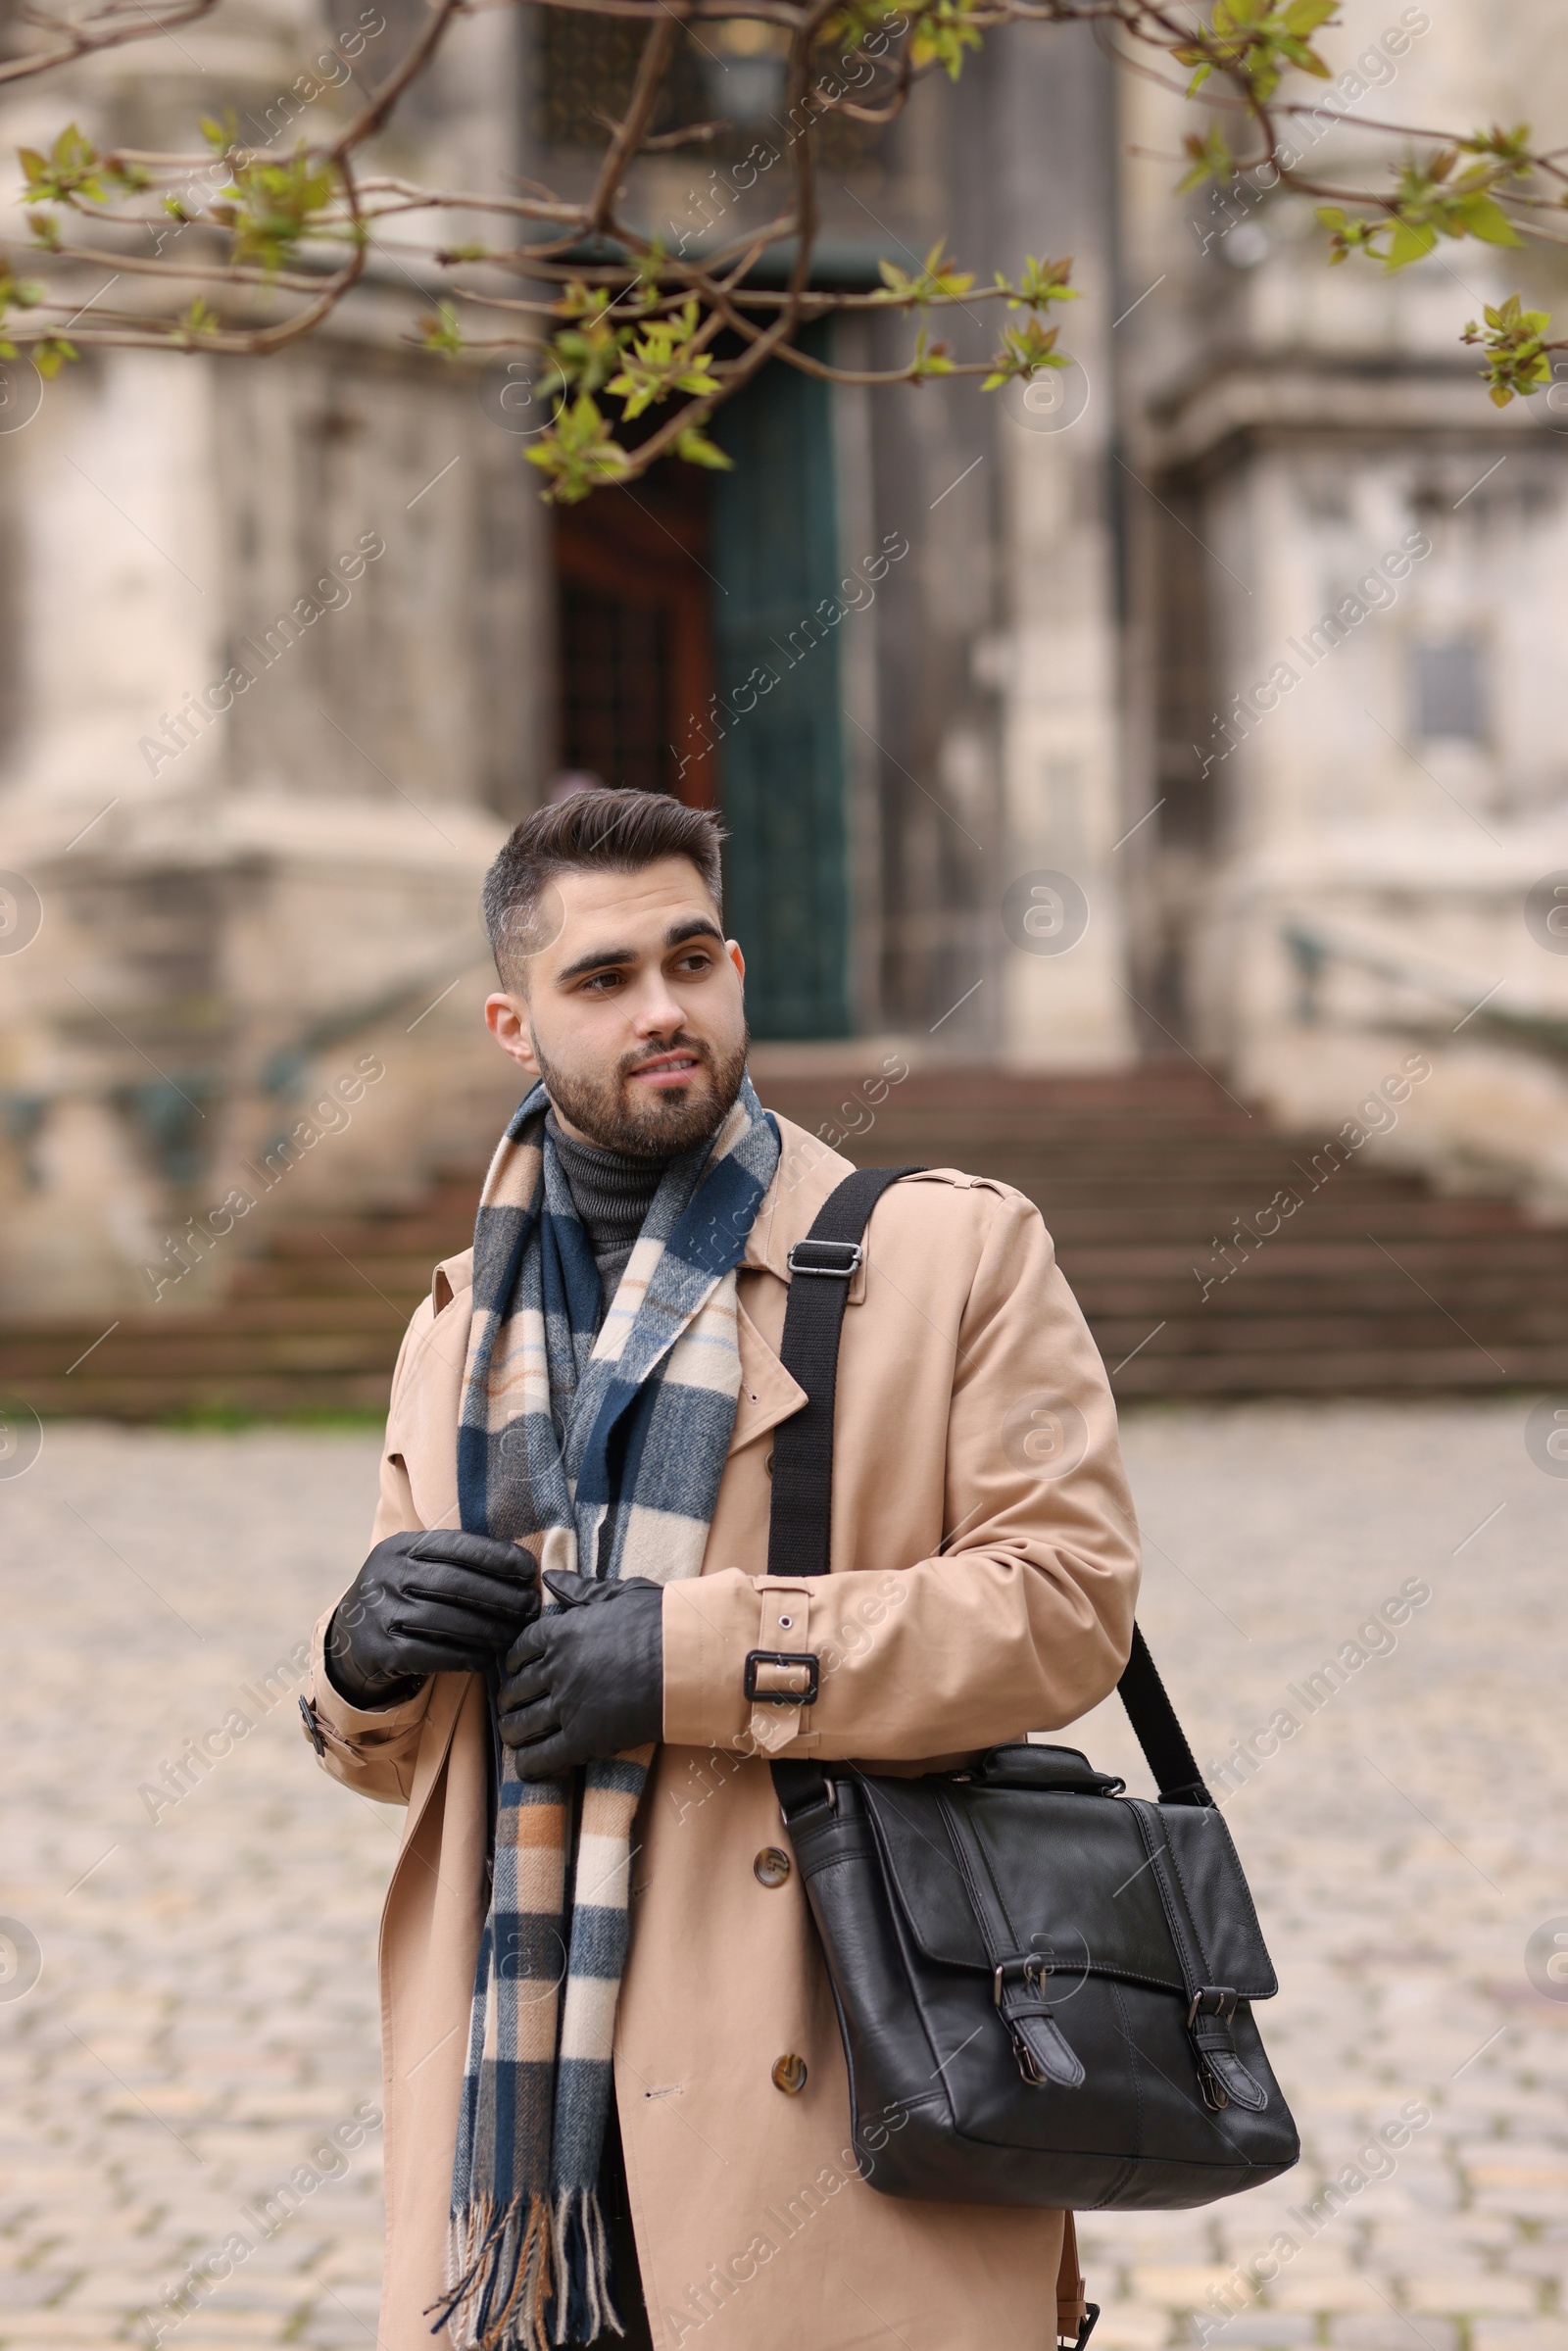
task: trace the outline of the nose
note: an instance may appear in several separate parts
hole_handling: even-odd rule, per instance
[[[633,1007],[633,1025],[636,1036],[650,1042],[662,1040],[671,1036],[682,1027],[684,1019],[682,1007],[673,998],[660,970],[648,974],[638,991]]]

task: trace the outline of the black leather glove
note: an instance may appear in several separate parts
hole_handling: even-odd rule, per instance
[[[518,1771],[527,1781],[554,1778],[586,1761],[613,1756],[662,1736],[662,1587],[646,1579],[601,1582],[555,1570],[543,1580],[562,1607],[540,1615],[514,1642],[506,1658],[499,1700],[501,1738],[518,1752]]]
[[[324,1642],[330,1680],[341,1695],[360,1708],[382,1709],[414,1694],[427,1676],[442,1671],[484,1671],[539,1613],[538,1567],[535,1555],[519,1546],[458,1530],[401,1532],[377,1543],[333,1614]]]

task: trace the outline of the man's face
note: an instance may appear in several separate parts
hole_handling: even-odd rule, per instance
[[[510,975],[525,992],[494,994],[487,1000],[486,1020],[504,1050],[529,1073],[543,1078],[562,1125],[580,1140],[645,1157],[667,1157],[693,1150],[711,1134],[736,1098],[744,1074],[747,1041],[742,987],[745,964],[738,946],[723,939],[716,907],[694,864],[671,857],[633,874],[568,871],[548,889],[531,928],[539,944]]]

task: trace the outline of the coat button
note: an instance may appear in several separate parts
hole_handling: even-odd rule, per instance
[[[770,1447],[765,1456],[763,1465],[766,1473],[770,1478],[773,1474],[773,1451]]]
[[[771,2078],[776,2087],[788,2095],[797,2095],[805,2088],[808,2078],[808,2070],[805,2060],[797,2054],[789,2053],[780,2057],[771,2069]]]
[[[791,1875],[792,1863],[789,1855],[777,1846],[766,1846],[758,1853],[753,1864],[754,1874],[760,1885],[771,1889],[782,1886]]]

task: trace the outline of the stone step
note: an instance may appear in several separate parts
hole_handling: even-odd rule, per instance
[[[1003,1071],[914,1072],[841,1148],[864,1164],[955,1164],[1014,1183],[1040,1205],[1122,1396],[1438,1392],[1568,1385],[1568,1229],[1533,1222],[1507,1199],[1441,1196],[1412,1174],[1358,1156],[1310,1187],[1322,1138],[1277,1135],[1196,1072],[1158,1066],[1114,1076],[1041,1080]],[[382,1405],[402,1328],[428,1289],[433,1263],[468,1246],[482,1166],[454,1159],[424,1200],[404,1208],[306,1222],[274,1232],[263,1256],[234,1260],[225,1301],[194,1313],[174,1299],[103,1330],[78,1325],[0,1329],[0,1390],[41,1413],[96,1413],[134,1421],[184,1413],[370,1412]],[[767,1081],[766,1099],[813,1132],[856,1096],[843,1077]],[[1280,1188],[1300,1193],[1301,1207],[1262,1238],[1255,1221]]]

